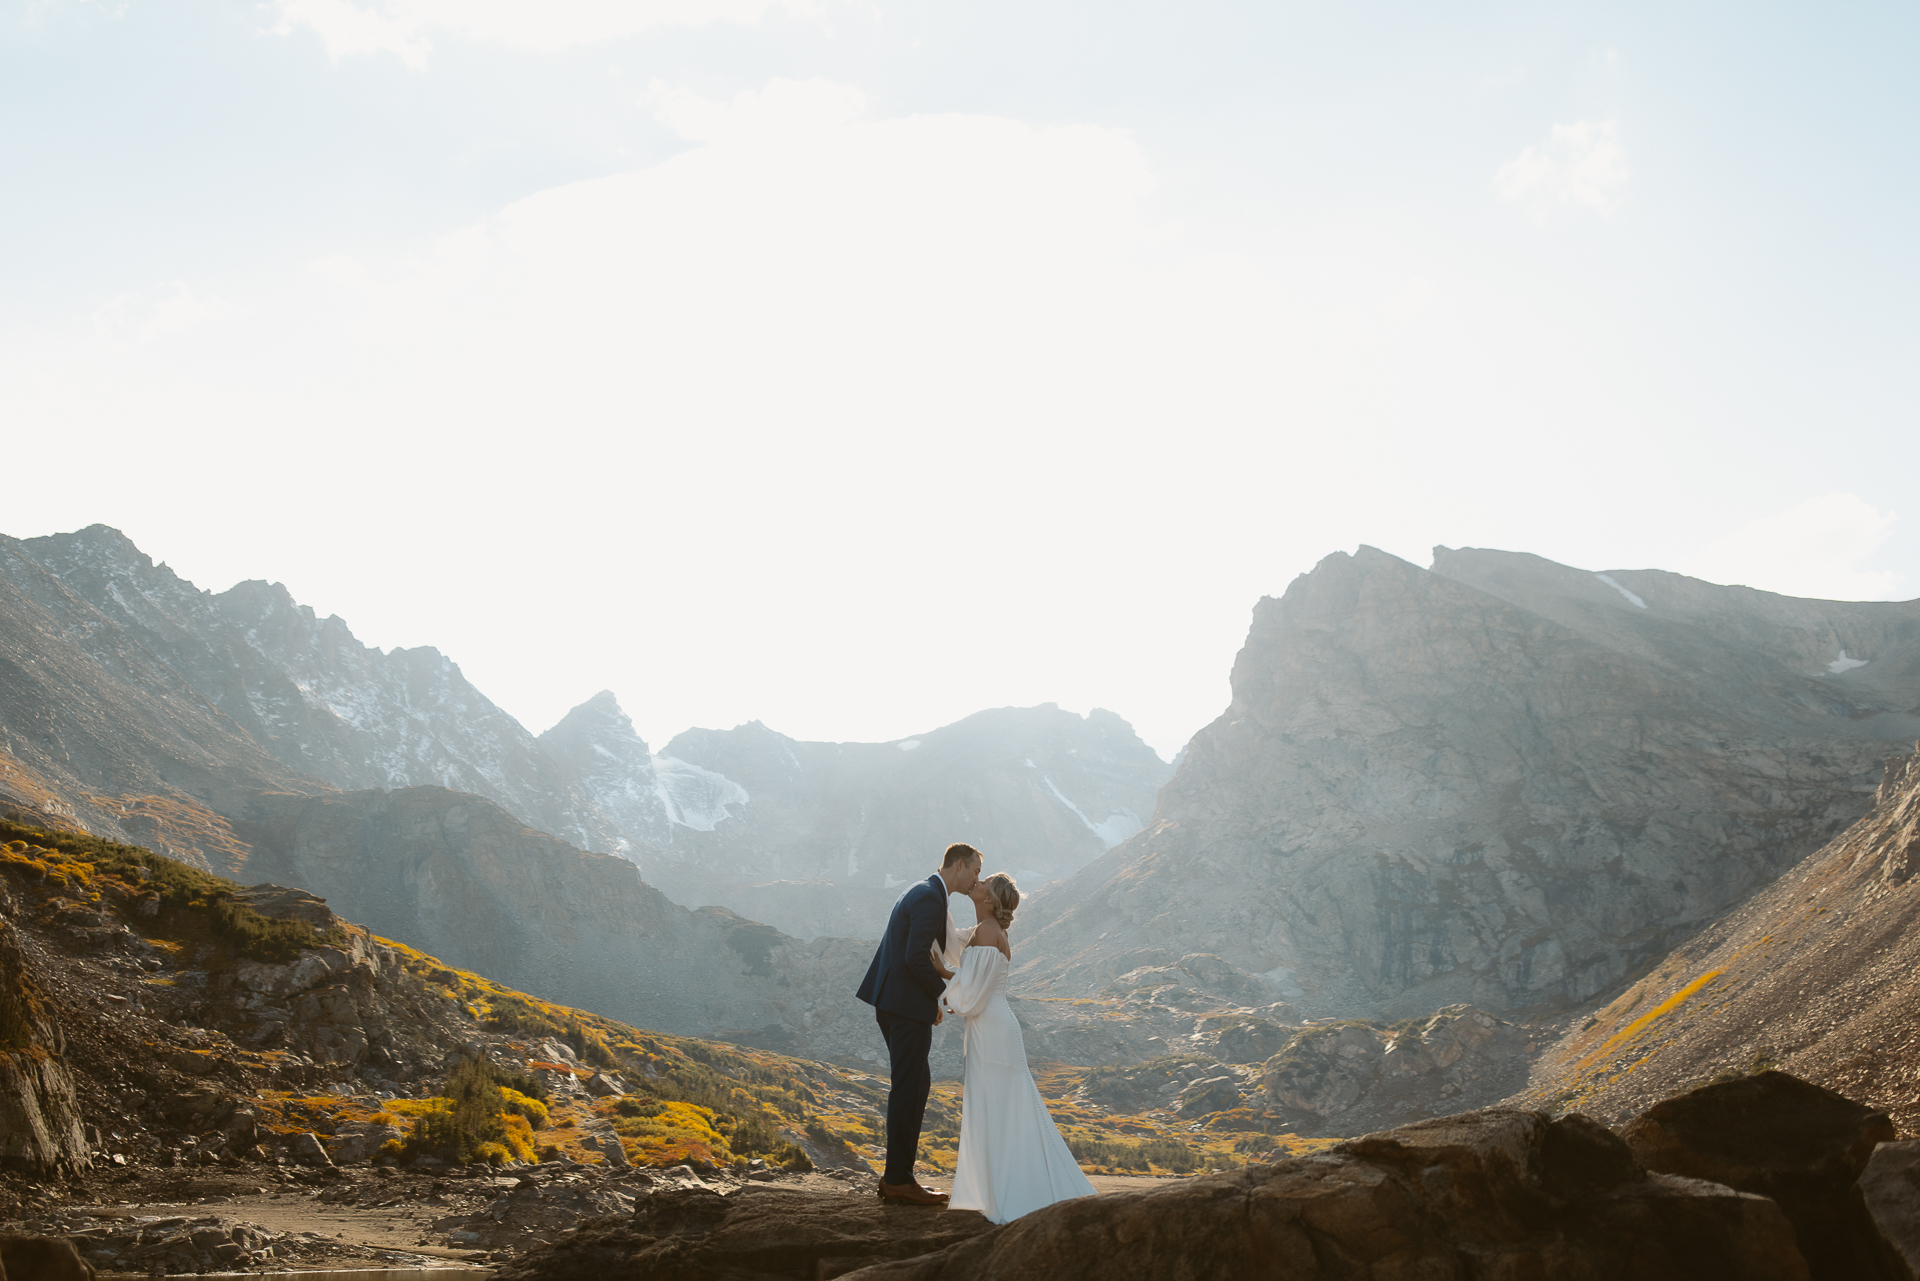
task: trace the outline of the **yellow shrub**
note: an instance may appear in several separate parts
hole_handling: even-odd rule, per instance
[[[529,1161],[535,1159],[535,1147],[532,1130],[527,1119],[522,1116],[509,1113],[504,1115],[505,1133],[502,1141],[514,1160]]]
[[[636,1164],[659,1167],[673,1166],[697,1159],[717,1164],[730,1164],[733,1158],[725,1137],[714,1127],[715,1114],[712,1108],[676,1101],[665,1103],[658,1114],[650,1117],[622,1117],[615,1121],[616,1132],[622,1136],[623,1146],[630,1160]]]
[[[506,1110],[525,1118],[533,1130],[545,1129],[549,1121],[549,1109],[545,1103],[511,1088],[503,1086],[501,1092],[506,1101]]]

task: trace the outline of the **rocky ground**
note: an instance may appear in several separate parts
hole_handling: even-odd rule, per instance
[[[51,1184],[11,1178],[1,1185],[10,1203],[0,1232],[68,1236],[101,1272],[188,1274],[204,1270],[243,1271],[497,1265],[533,1247],[553,1242],[586,1220],[631,1214],[637,1197],[683,1187],[729,1192],[750,1184],[773,1183],[825,1196],[870,1195],[869,1181],[846,1172],[794,1174],[764,1168],[697,1175],[688,1166],[666,1171],[556,1161],[503,1170],[490,1167],[429,1172],[376,1166],[315,1168],[267,1163],[189,1171],[137,1166]]]

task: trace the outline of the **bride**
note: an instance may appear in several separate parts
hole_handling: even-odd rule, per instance
[[[965,1019],[962,1123],[950,1208],[977,1210],[998,1225],[1058,1201],[1096,1193],[1054,1125],[1027,1066],[1021,1029],[1004,996],[1011,955],[1006,933],[1021,895],[1010,876],[999,873],[978,881],[970,893],[979,921],[970,934],[949,927],[946,949],[936,948],[936,966],[948,981],[940,1005]]]

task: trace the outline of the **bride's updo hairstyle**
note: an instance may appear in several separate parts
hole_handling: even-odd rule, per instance
[[[1021,899],[1020,893],[1013,879],[1005,873],[995,873],[985,879],[984,883],[995,905],[995,917],[1002,930],[1009,929],[1015,911]]]

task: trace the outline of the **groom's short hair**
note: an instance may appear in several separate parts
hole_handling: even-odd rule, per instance
[[[944,869],[965,861],[983,861],[983,857],[979,851],[969,844],[957,842],[952,844],[946,849],[942,867]]]

